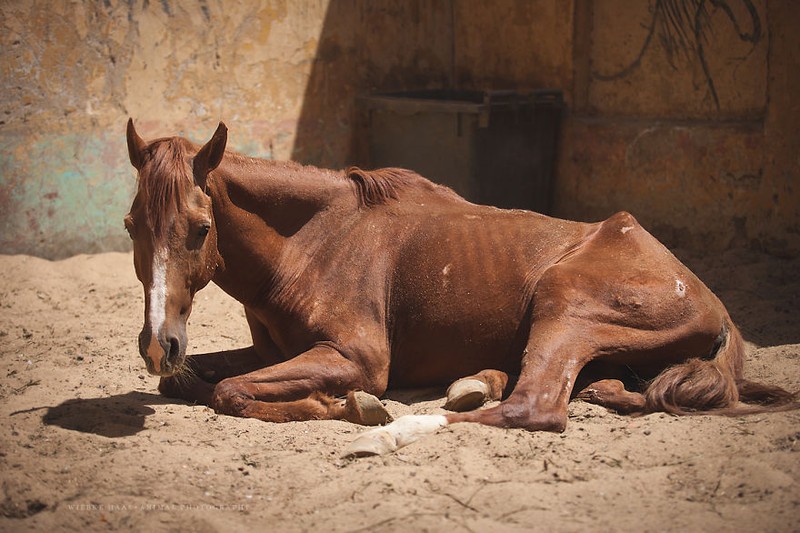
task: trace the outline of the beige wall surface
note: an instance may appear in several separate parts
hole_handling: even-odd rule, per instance
[[[255,156],[290,158],[306,85],[327,9],[327,2],[262,0],[117,2],[27,0],[2,3],[0,7],[2,90],[0,189],[0,251],[60,257],[76,253],[126,249],[128,244],[120,223],[132,197],[135,176],[127,160],[124,135],[125,120],[133,116],[143,137],[182,134],[199,141],[209,136],[220,119],[232,127],[231,146]]]
[[[600,218],[617,209],[628,209],[670,245],[713,251],[735,246],[752,246],[780,254],[795,255],[800,252],[800,134],[800,107],[790,87],[799,87],[800,10],[790,1],[733,0],[715,3],[666,1],[635,4],[623,0],[577,1],[574,106],[563,138],[558,186],[558,212],[567,217]]]
[[[374,92],[429,88],[509,89],[562,88],[568,107],[562,126],[556,184],[556,215],[593,221],[625,208],[670,245],[712,250],[741,245],[761,247],[779,254],[800,254],[800,105],[795,95],[800,83],[800,12],[791,0],[660,1],[590,0],[108,0],[103,2],[15,0],[0,3],[0,253],[28,253],[51,257],[128,248],[121,222],[134,190],[134,173],[127,162],[123,124],[132,115],[144,137],[181,134],[201,143],[222,119],[230,128],[230,147],[255,156],[295,160],[331,167],[364,161],[364,128],[354,98]]]

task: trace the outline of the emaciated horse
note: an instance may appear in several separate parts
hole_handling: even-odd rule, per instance
[[[698,412],[740,413],[793,407],[793,394],[743,379],[743,340],[725,308],[710,290],[626,212],[595,224],[565,221],[530,212],[475,205],[412,172],[400,169],[329,171],[291,163],[260,160],[225,151],[228,131],[222,122],[208,143],[200,147],[178,136],[145,143],[128,120],[127,139],[130,161],[138,172],[138,190],[125,223],[134,243],[135,271],[145,290],[145,317],[138,347],[150,373],[161,376],[159,389],[164,395],[210,406],[219,413],[276,422],[316,419],[343,419],[367,425],[384,424],[389,418],[378,398],[390,387],[417,387],[448,384],[446,415],[409,416],[362,435],[347,452],[356,455],[389,452],[445,425],[465,421],[531,430],[564,431],[569,400],[576,396],[624,413],[663,411],[679,414]],[[186,325],[195,293],[212,281],[243,304],[254,345],[243,349],[187,357]],[[490,408],[476,409],[489,400],[503,400]]]

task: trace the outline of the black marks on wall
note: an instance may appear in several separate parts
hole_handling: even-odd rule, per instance
[[[706,84],[717,111],[721,109],[716,87],[706,54],[706,46],[713,37],[716,29],[712,22],[712,10],[718,10],[724,13],[741,41],[751,44],[753,48],[762,40],[762,25],[758,11],[751,0],[656,0],[651,12],[651,18],[645,25],[647,33],[635,58],[627,65],[616,72],[607,73],[592,71],[592,77],[599,81],[612,81],[627,77],[640,67],[643,58],[656,40],[660,43],[668,62],[674,69],[678,70],[677,60],[681,58],[687,61],[697,60],[701,66]],[[736,3],[747,13],[741,21],[735,11],[731,5]]]

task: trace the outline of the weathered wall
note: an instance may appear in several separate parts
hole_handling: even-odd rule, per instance
[[[659,237],[672,246],[717,250],[733,246],[755,246],[780,254],[800,254],[800,203],[798,199],[798,108],[790,87],[800,87],[798,11],[790,1],[732,0],[722,2],[665,0],[642,2],[615,0],[566,2],[554,0],[456,0],[448,3],[339,1],[331,5],[307,89],[294,155],[296,159],[334,166],[364,159],[364,132],[353,112],[353,97],[367,92],[432,87],[529,89],[543,87],[563,87],[569,108],[563,127],[556,196],[556,215],[594,221],[623,209],[631,211]]]
[[[444,87],[451,85],[453,54],[452,45],[453,33],[451,0],[435,2],[427,0],[334,0],[329,5],[303,98],[292,157],[299,161],[330,167],[338,167],[364,158],[363,131],[356,107],[356,96],[381,91]]]
[[[126,156],[124,128],[128,116],[133,116],[143,137],[180,133],[199,141],[208,137],[221,118],[231,127],[231,147],[259,156],[290,158],[306,85],[327,9],[327,1],[252,0],[144,1],[25,1],[4,2],[0,8],[0,67],[2,74],[0,97],[0,251],[60,257],[76,253],[126,249],[129,245],[121,224],[133,193],[134,175]]]
[[[574,0],[108,0],[104,2],[19,0],[0,4],[0,155],[0,252],[31,253],[52,257],[128,247],[120,222],[133,192],[133,173],[127,162],[123,134],[126,117],[133,115],[143,136],[180,133],[202,142],[221,118],[229,125],[231,147],[257,156],[286,158],[335,167],[364,159],[364,134],[354,102],[355,96],[377,91],[448,87],[529,89],[541,87],[563,87],[569,108],[563,128],[557,185],[557,214],[589,221],[626,208],[671,244],[700,248],[754,245],[779,253],[800,253],[798,102],[795,93],[800,83],[800,12],[791,0],[731,0],[707,6],[701,39],[685,28],[680,39],[665,33],[663,8],[679,1]]]
[[[578,1],[577,8],[574,103],[565,131],[559,180],[559,213],[568,217],[601,218],[618,209],[628,209],[670,245],[716,250],[738,245],[757,246],[776,253],[793,254],[800,252],[800,166],[798,158],[798,105],[790,87],[799,87],[798,53],[800,18],[793,2],[730,0],[715,8],[706,2],[707,16],[698,18],[695,12],[680,13],[685,25],[678,29],[675,16],[666,11],[672,2],[631,3],[621,0],[598,2]],[[702,27],[700,36],[693,30]]]

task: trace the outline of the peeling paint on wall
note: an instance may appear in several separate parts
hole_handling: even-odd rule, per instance
[[[126,249],[127,243],[120,222],[125,213],[123,208],[133,194],[134,182],[125,166],[117,139],[86,137],[76,134],[42,134],[26,138],[2,133],[0,137],[0,149],[3,154],[0,187],[3,211],[0,217],[0,233],[3,237],[3,252],[10,253],[32,249],[46,257],[61,257],[74,254],[97,252],[109,249]]]
[[[249,0],[181,2],[166,0],[156,2],[24,1],[4,3],[0,11],[0,154],[0,252],[33,254],[54,258],[80,253],[130,249],[121,221],[132,198],[136,175],[127,160],[124,132],[126,119],[131,115],[145,138],[178,133],[203,143],[221,119],[231,127],[230,147],[258,157],[291,157],[302,100],[327,8],[326,1]]]

